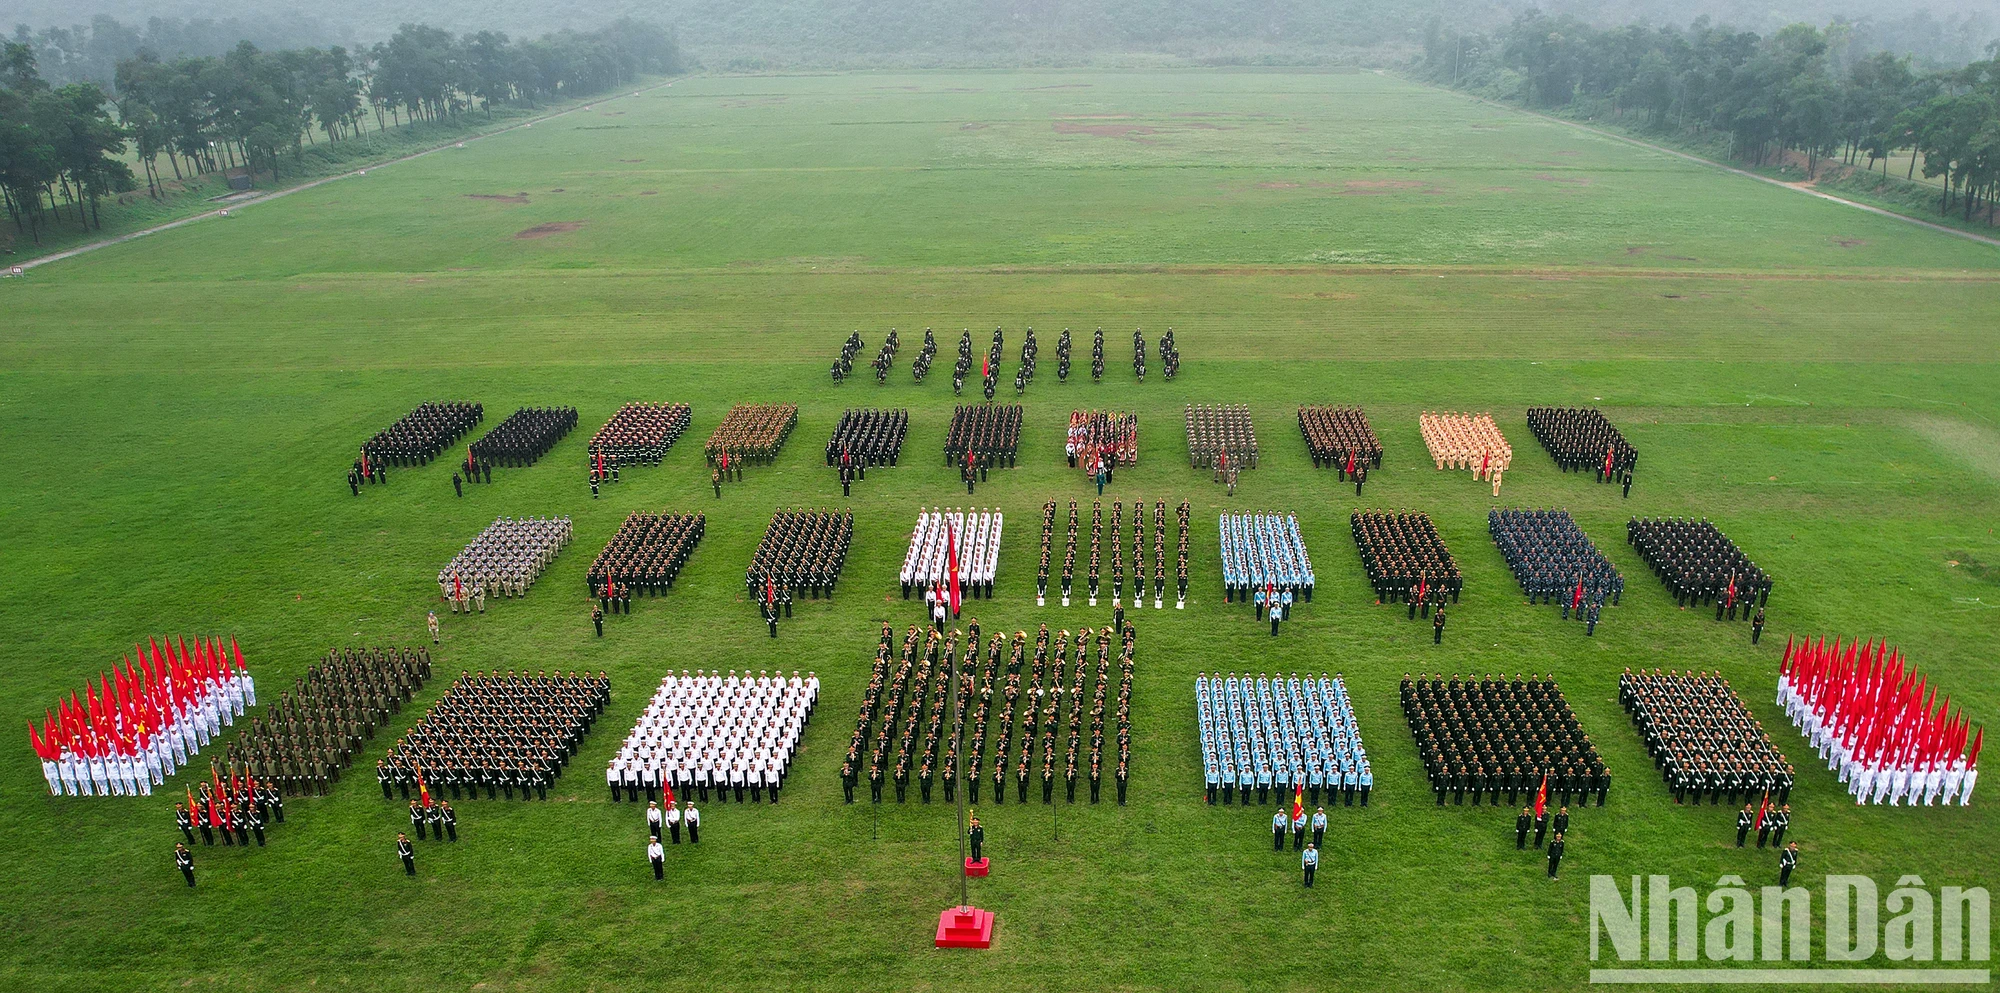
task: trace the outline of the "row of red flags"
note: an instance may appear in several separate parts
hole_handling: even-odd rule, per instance
[[[1974,732],[1962,709],[1954,709],[1948,696],[1941,699],[1936,686],[1906,663],[1900,651],[1872,641],[1843,648],[1838,637],[1829,648],[1823,635],[1817,642],[1788,640],[1781,667],[1791,690],[1800,696],[1853,757],[1865,764],[1924,767],[1933,762],[1949,764],[1963,755],[1973,767],[1983,741],[1983,726]]]
[[[136,754],[150,747],[150,737],[173,722],[177,714],[212,692],[212,681],[231,679],[243,665],[242,654],[233,637],[226,648],[219,638],[197,638],[192,647],[181,637],[178,647],[170,637],[164,647],[150,637],[146,646],[140,646],[93,682],[87,680],[81,697],[74,690],[68,699],[60,699],[39,728],[29,720],[30,744],[42,760],[57,760],[65,751],[84,758]]]

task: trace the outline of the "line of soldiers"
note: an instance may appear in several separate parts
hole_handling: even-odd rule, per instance
[[[1174,379],[1178,371],[1180,359],[1172,328],[1169,327],[1159,341],[1159,350],[1165,378],[1170,381]]]
[[[943,448],[944,465],[964,464],[969,453],[988,465],[1015,466],[1024,410],[1020,404],[990,404],[956,406]]]
[[[1773,581],[1709,520],[1632,518],[1628,523],[1628,541],[1676,597],[1677,605],[1687,609],[1708,602],[1716,606],[1716,620],[1737,620],[1739,608],[1746,621],[1755,613],[1761,626],[1762,608],[1767,605]]]
[[[1211,468],[1215,473],[1215,481],[1221,482],[1224,474],[1240,468],[1256,468],[1259,452],[1248,406],[1243,404],[1201,405],[1188,404],[1185,408],[1186,432],[1191,468]]]
[[[872,363],[872,367],[875,372],[878,385],[885,384],[888,373],[893,364],[894,357],[899,348],[899,338],[896,330],[892,327]]]
[[[840,471],[844,484],[865,474],[866,466],[895,466],[909,425],[907,409],[850,409],[845,410],[826,446],[825,464]]]
[[[593,472],[599,468],[600,456],[604,469],[623,464],[659,464],[666,453],[691,424],[691,407],[684,403],[628,403],[621,407],[590,440],[587,450]]]
[[[1066,383],[1071,367],[1072,345],[1071,331],[1066,326],[1060,333],[1057,346],[1058,370],[1058,383]]]
[[[367,740],[408,702],[430,676],[432,667],[427,648],[331,649],[264,713],[251,719],[247,730],[228,746],[224,756],[227,766],[295,795],[326,796]]]
[[[1458,603],[1464,579],[1429,515],[1419,512],[1355,512],[1350,517],[1351,530],[1378,604],[1403,601],[1425,611],[1446,601]]]
[[[1616,605],[1622,596],[1623,578],[1565,510],[1489,510],[1489,532],[1532,604],[1561,600],[1563,618],[1568,621],[1573,611],[1587,627],[1587,633],[1592,633],[1605,601]]]
[[[798,407],[793,404],[739,404],[731,408],[703,446],[705,459],[712,466],[718,466],[725,457],[733,468],[748,462],[768,464],[774,460],[791,431],[796,426]]]
[[[782,594],[788,615],[791,590],[804,590],[813,598],[831,598],[853,535],[852,511],[779,511],[772,519],[746,571],[746,590],[770,614],[775,594]]]
[[[482,404],[458,401],[425,402],[383,431],[378,433],[362,444],[361,451],[371,462],[407,466],[421,465],[438,456],[484,418]]]
[[[1060,588],[1064,605],[1068,604],[1075,580],[1079,530],[1079,510],[1076,500],[1070,500],[1060,570]],[[1163,602],[1166,577],[1166,502],[1157,500],[1153,509],[1153,593],[1156,607]],[[1046,597],[1051,573],[1057,504],[1049,500],[1044,507],[1037,577],[1037,602]],[[1183,500],[1176,509],[1177,527],[1176,552],[1177,606],[1185,602],[1189,580],[1189,504]],[[1133,606],[1141,606],[1145,592],[1144,543],[1144,501],[1134,502],[1132,546],[1132,573],[1135,580]],[[1088,592],[1094,603],[1099,591],[1103,523],[1101,502],[1094,501],[1087,572]],[[1113,502],[1114,596],[1122,602],[1124,590],[1124,571],[1118,550],[1122,503]]]
[[[1463,680],[1454,674],[1448,681],[1434,675],[1404,676],[1400,688],[1401,702],[1440,807],[1450,792],[1454,805],[1463,805],[1465,795],[1497,805],[1503,791],[1511,807],[1523,793],[1534,797],[1546,777],[1548,795],[1567,807],[1574,796],[1579,804],[1593,792],[1600,807],[1608,794],[1610,775],[1589,736],[1583,732],[1555,681],[1538,676],[1525,680],[1518,674],[1510,681],[1490,676]]]
[[[1032,326],[1026,328],[1020,354],[1020,361],[1014,383],[1017,395],[1022,394],[1034,378],[1038,353],[1038,345]]]
[[[604,598],[621,595],[629,597],[633,591],[654,596],[671,587],[680,570],[705,534],[705,516],[701,514],[655,514],[635,512],[626,519],[587,570],[586,583],[592,596]]]
[[[469,453],[471,458],[482,464],[506,467],[522,467],[531,465],[551,449],[576,426],[578,418],[576,407],[544,408],[523,408],[519,409],[472,444]]]
[[[1135,329],[1133,336],[1133,344],[1134,352],[1133,365],[1137,379],[1143,384],[1146,368],[1146,342],[1140,329]]]
[[[1631,717],[1678,805],[1689,797],[1698,804],[1705,792],[1714,806],[1726,795],[1732,805],[1771,796],[1775,804],[1786,804],[1797,776],[1785,756],[1775,748],[1767,732],[1721,674],[1650,671],[1625,669],[1618,678],[1618,700]]]
[[[175,824],[185,840],[177,845],[177,860],[190,886],[194,885],[191,854],[184,847],[194,843],[196,830],[200,833],[204,845],[213,846],[218,832],[225,846],[250,846],[253,832],[258,848],[266,845],[265,830],[270,823],[285,823],[284,793],[277,785],[250,777],[233,767],[229,775],[220,775],[211,765],[211,781],[227,785],[218,793],[209,782],[201,782],[195,787],[193,808],[184,800],[176,801],[174,809]]]
[[[439,571],[438,580],[443,598],[452,603],[453,612],[483,610],[486,593],[511,597],[522,596],[574,535],[570,518],[500,518],[486,528]]]
[[[1531,431],[1565,472],[1592,470],[1599,483],[1614,482],[1629,474],[1636,464],[1636,450],[1602,412],[1596,409],[1533,407],[1527,410],[1527,422]]]
[[[1299,425],[1315,468],[1333,467],[1340,470],[1344,481],[1350,465],[1357,469],[1382,467],[1383,447],[1364,411],[1359,407],[1305,405],[1298,408]]]
[[[1104,339],[1103,330],[1100,326],[1095,329],[1092,350],[1092,366],[1091,373],[1093,382],[1101,381],[1104,371]]]
[[[426,788],[448,789],[452,798],[477,798],[478,788],[485,787],[487,799],[495,799],[497,790],[511,799],[516,788],[525,802],[532,791],[546,801],[547,791],[610,701],[609,676],[516,671],[490,674],[463,672],[418,724],[405,733],[375,768],[385,800],[396,787],[406,801],[421,779]]]
[[[926,327],[924,331],[924,340],[918,355],[912,363],[912,372],[914,381],[920,384],[928,374],[938,349],[936,340],[931,328]]]
[[[852,371],[853,360],[865,346],[856,328],[842,344],[839,354],[832,364],[831,373],[833,381],[837,384],[843,381]]]

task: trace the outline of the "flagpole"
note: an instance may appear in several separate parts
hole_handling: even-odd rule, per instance
[[[966,796],[968,785],[963,778],[963,763],[962,744],[964,721],[964,708],[968,701],[963,680],[955,670],[952,674],[954,686],[953,699],[953,744],[955,792],[957,796],[958,836],[960,844],[960,858],[957,868],[961,884],[961,908],[969,906],[969,877],[965,871],[967,836]],[[967,650],[963,666],[969,674],[971,670],[970,660],[976,657],[977,651]]]

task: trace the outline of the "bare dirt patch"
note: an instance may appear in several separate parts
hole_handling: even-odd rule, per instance
[[[1301,184],[1295,182],[1277,181],[1266,181],[1255,184],[1256,188],[1266,190],[1282,190],[1295,189],[1299,188]]]
[[[470,199],[512,204],[526,204],[530,202],[528,195],[523,192],[511,195],[479,194],[463,194],[465,198]]]
[[[1361,195],[1430,188],[1430,184],[1413,180],[1349,180],[1342,184],[1344,193],[1351,195]]]
[[[1091,88],[1094,84],[1054,84],[1050,85],[1024,88],[1029,91],[1046,90],[1057,90],[1080,89]]]
[[[1157,129],[1141,125],[1128,125],[1106,124],[1090,125],[1059,121],[1054,124],[1054,130],[1060,134],[1083,134],[1141,140],[1136,136],[1151,135],[1159,133]]]
[[[646,190],[640,192],[639,196],[651,196],[658,195],[658,191],[654,190]]]
[[[1182,126],[1191,129],[1217,131],[1234,130],[1239,129],[1237,126],[1216,124],[1203,122],[1191,122]]]
[[[1867,244],[1865,240],[1856,238],[1838,237],[1832,238],[1832,243],[1840,247],[1849,248],[1861,247]]]
[[[550,222],[531,227],[516,233],[515,238],[519,240],[532,240],[545,238],[556,235],[576,231],[583,226],[582,222]]]
[[[643,158],[632,158],[630,159],[618,159],[617,161],[624,163],[641,163],[645,161]]]
[[[1570,186],[1590,186],[1593,181],[1588,176],[1560,176],[1550,173],[1544,172],[1535,174],[1534,178],[1540,181]]]

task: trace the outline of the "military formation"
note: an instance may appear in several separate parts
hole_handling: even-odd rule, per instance
[[[251,719],[244,732],[225,751],[225,766],[234,773],[282,788],[284,794],[325,796],[380,727],[385,727],[431,676],[432,666],[427,647],[412,648],[331,649],[273,703],[267,712]]]
[[[839,383],[852,373],[853,360],[865,346],[857,328],[843,343],[838,354],[831,367],[831,375],[834,382]]]
[[[586,571],[586,584],[591,596],[606,601],[622,598],[626,604],[633,595],[657,596],[672,586],[675,579],[705,533],[705,515],[635,512],[628,517]],[[613,607],[610,602],[600,603],[600,609]]]
[[[1196,677],[1195,690],[1203,754],[1206,802],[1250,805],[1254,787],[1257,804],[1289,807],[1302,792],[1316,808],[1324,795],[1328,803],[1367,806],[1374,779],[1344,680],[1340,675],[1292,676],[1208,675],[1205,671]]]
[[[1152,591],[1155,608],[1163,607],[1167,578],[1167,504],[1157,500],[1152,506]],[[1131,539],[1132,607],[1141,608],[1147,591],[1145,501],[1133,503]],[[1070,500],[1061,551],[1059,575],[1062,604],[1068,607],[1076,579],[1080,532],[1078,501]],[[1037,570],[1037,604],[1047,597],[1051,576],[1055,572],[1057,503],[1051,500],[1044,505]],[[1093,606],[1101,590],[1105,530],[1102,501],[1093,502],[1087,549],[1086,577],[1088,595]],[[1175,569],[1178,610],[1185,604],[1188,588],[1190,507],[1184,500],[1176,508]],[[1113,564],[1112,594],[1122,613],[1125,589],[1123,502],[1113,501],[1109,556]]]
[[[463,672],[418,724],[408,730],[377,764],[377,777],[385,800],[395,788],[408,801],[412,790],[450,791],[451,799],[476,798],[483,787],[487,798],[543,798],[611,698],[608,676],[519,672]]]
[[[454,612],[483,612],[487,596],[521,597],[571,539],[573,531],[570,518],[521,518],[501,517],[485,529],[440,570],[437,577],[443,599],[449,602]]]
[[[1024,410],[1020,404],[990,404],[956,406],[943,447],[944,464],[963,466],[974,462],[981,468],[1015,466]]]
[[[1476,479],[1491,481],[1494,497],[1499,495],[1502,475],[1510,465],[1512,451],[1490,413],[1438,413],[1426,411],[1420,415],[1420,429],[1429,452],[1438,470],[1470,470]]]
[[[1173,330],[1169,327],[1159,341],[1159,352],[1165,378],[1170,381],[1176,377],[1180,363],[1180,357],[1175,339]]]
[[[1726,798],[1732,806],[1768,797],[1774,805],[1786,804],[1796,779],[1793,768],[1727,681],[1718,674],[1627,670],[1618,677],[1618,700],[1631,717],[1676,803],[1700,803],[1705,794],[1712,806]]]
[[[1004,521],[999,510],[970,511],[940,508],[921,511],[912,532],[906,557],[899,574],[903,598],[908,600],[914,590],[933,597],[956,578],[965,597],[991,599]],[[951,575],[952,555],[956,555],[956,576]]]
[[[798,407],[792,404],[740,404],[731,408],[704,445],[704,457],[711,466],[740,469],[743,464],[770,464],[797,423]]]
[[[908,428],[908,409],[850,409],[844,411],[825,448],[825,464],[837,470],[845,495],[853,481],[864,477],[867,467],[895,466]]]
[[[815,675],[707,671],[666,675],[607,767],[607,780],[613,800],[656,801],[669,789],[668,797],[711,799],[760,802],[776,803],[817,701],[819,682]]]
[[[1420,512],[1354,512],[1350,518],[1351,531],[1378,604],[1405,602],[1411,606],[1411,616],[1443,606],[1447,600],[1456,604],[1463,590],[1463,577],[1451,553],[1428,515]]]
[[[1091,663],[1092,631],[1050,633],[1043,624],[1030,646],[1027,632],[993,636],[983,652],[976,618],[968,626],[962,663],[959,656],[960,630],[943,633],[910,626],[898,650],[894,630],[885,624],[841,775],[846,802],[854,802],[856,788],[865,778],[872,802],[883,802],[885,790],[893,789],[897,802],[906,802],[913,780],[921,802],[932,800],[934,784],[941,783],[945,802],[956,801],[961,763],[959,741],[968,742],[962,770],[970,802],[977,803],[989,768],[993,803],[1005,803],[1011,782],[1015,802],[1026,802],[1038,783],[1043,803],[1054,803],[1059,782],[1066,802],[1076,802],[1079,783],[1086,785],[1090,802],[1100,802],[1103,780],[1109,775],[1119,804],[1126,802],[1130,765],[1130,712],[1135,634],[1127,625],[1120,640],[1116,697],[1112,698],[1113,631],[1108,627],[1095,634],[1095,667]],[[1107,715],[1112,729],[1112,754],[1106,755]],[[993,745],[990,762],[985,759],[989,737]]]
[[[746,588],[751,598],[760,605],[775,633],[776,615],[780,608],[789,617],[792,598],[799,590],[814,598],[831,598],[853,535],[852,511],[780,511],[774,515],[746,570]]]
[[[1605,603],[1618,604],[1624,586],[1622,576],[1565,510],[1490,509],[1489,532],[1531,604],[1560,602],[1564,620],[1574,619],[1586,625],[1586,634],[1592,634]]]
[[[1268,609],[1281,616],[1274,618],[1272,633],[1276,634],[1276,620],[1288,620],[1294,599],[1310,602],[1317,581],[1295,514],[1224,514],[1219,516],[1219,543],[1226,602],[1254,602],[1260,622]]]
[[[1491,676],[1471,678],[1405,675],[1400,686],[1401,703],[1439,805],[1462,805],[1469,793],[1474,804],[1499,804],[1503,792],[1510,807],[1524,795],[1534,797],[1546,782],[1547,798],[1566,806],[1594,795],[1598,806],[1604,805],[1611,777],[1589,736],[1582,731],[1566,699],[1552,678],[1523,678],[1517,673],[1512,680]]]
[[[1086,410],[1072,410],[1069,420],[1065,452],[1069,466],[1082,468],[1089,474],[1096,475],[1110,468],[1135,466],[1137,455],[1137,414]]]
[[[197,830],[205,846],[214,846],[218,834],[225,846],[250,847],[254,835],[256,847],[265,847],[267,827],[285,821],[284,791],[275,784],[236,773],[224,777],[211,765],[209,782],[200,782],[186,793],[187,799],[176,802],[174,814],[176,826],[184,838],[177,846],[177,864],[181,866],[189,886],[193,886],[192,857],[185,846],[194,845]]]
[[[373,436],[361,446],[361,454],[371,462],[405,467],[425,464],[440,455],[483,419],[483,405],[459,401],[424,402],[385,430]]]
[[[1364,411],[1358,407],[1310,405],[1298,407],[1299,425],[1315,468],[1335,468],[1341,471],[1343,479],[1357,469],[1380,469],[1383,456],[1382,446]]]
[[[691,407],[683,403],[628,403],[621,407],[588,442],[587,451],[593,471],[628,464],[658,465],[667,452],[689,427],[691,420]]]
[[[1632,518],[1628,523],[1628,541],[1674,595],[1677,605],[1685,609],[1713,603],[1717,620],[1754,620],[1761,628],[1763,608],[1767,606],[1772,584],[1770,577],[1709,521],[1675,518]]]
[[[1243,404],[1199,405],[1190,404],[1185,407],[1185,425],[1191,468],[1212,470],[1216,482],[1221,482],[1237,470],[1256,468],[1259,452],[1248,406]]]
[[[472,444],[469,453],[470,458],[480,465],[504,467],[525,467],[535,463],[576,426],[578,415],[575,407],[537,408],[523,408],[519,409]]]
[[[1630,473],[1636,464],[1637,452],[1603,413],[1597,409],[1534,407],[1527,410],[1527,422],[1530,430],[1565,472],[1593,471],[1599,483],[1616,482]]]

